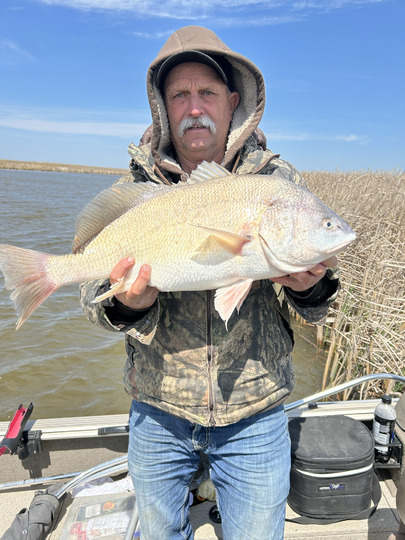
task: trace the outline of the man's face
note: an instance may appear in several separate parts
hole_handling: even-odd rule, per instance
[[[239,95],[235,92],[231,93],[213,69],[204,64],[196,63],[185,63],[174,67],[169,73],[165,81],[165,100],[171,132],[172,141],[177,153],[180,164],[186,164],[192,169],[203,160],[221,162],[224,155],[229,128],[233,112],[239,101]],[[204,127],[198,119],[208,117],[215,125],[215,130],[209,127]],[[181,129],[182,121],[186,121],[187,129]]]

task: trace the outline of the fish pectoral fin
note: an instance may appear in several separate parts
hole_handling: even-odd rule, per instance
[[[91,302],[93,303],[97,303],[101,301],[116,295],[117,294],[121,292],[125,292],[126,288],[125,280],[121,278],[118,282],[113,285],[111,285],[109,289],[104,293],[100,295],[99,295]]]
[[[235,255],[240,255],[245,244],[251,241],[251,240],[242,236],[232,233],[203,226],[197,225],[192,225],[205,230],[227,251]]]
[[[253,282],[253,279],[248,279],[236,283],[230,286],[217,289],[214,302],[215,308],[225,323],[226,329],[228,321],[232,314],[235,308],[239,311],[245,299],[249,292]]]

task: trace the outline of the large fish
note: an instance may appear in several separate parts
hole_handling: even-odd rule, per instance
[[[131,272],[96,301],[127,290],[135,279],[143,262],[152,267],[150,285],[162,291],[183,291],[216,289],[215,307],[226,324],[235,308],[239,310],[254,280],[269,278],[307,270],[342,250],[355,239],[355,234],[346,222],[311,193],[284,178],[275,171],[272,175],[233,175],[217,164],[204,162],[192,174],[188,182],[167,186],[150,183],[118,184],[103,191],[87,205],[78,218],[72,254],[55,255],[0,244],[0,267],[4,275],[6,288],[12,290],[11,297],[18,313],[17,329],[45,299],[61,286],[71,283],[107,278],[117,262],[128,255],[134,257],[136,263]]]

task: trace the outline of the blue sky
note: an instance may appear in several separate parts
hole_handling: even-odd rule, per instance
[[[0,159],[57,162],[126,168],[129,161],[127,147],[130,142],[137,144],[143,131],[151,123],[145,85],[146,70],[169,35],[181,26],[195,24],[212,29],[230,47],[253,60],[265,75],[267,94],[267,104],[261,126],[267,135],[269,147],[302,170],[348,170],[405,168],[405,40],[404,36],[405,2],[401,0],[203,0],[4,0],[0,7]]]

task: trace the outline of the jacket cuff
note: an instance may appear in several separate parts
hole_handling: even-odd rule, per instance
[[[128,325],[136,322],[143,318],[146,314],[148,312],[151,310],[152,306],[144,309],[134,309],[127,306],[122,303],[115,297],[112,300],[112,305],[106,306],[105,311],[107,316],[113,325],[117,326],[122,325]]]
[[[158,298],[151,307],[140,310],[132,309],[118,301],[115,297],[108,298],[108,305],[104,306],[105,314],[111,325],[121,332],[124,332],[137,340],[141,343],[148,345],[151,343],[155,334],[160,316],[160,303]]]
[[[144,312],[139,320],[122,329],[124,331],[130,336],[145,345],[149,345],[152,341],[155,335],[159,321],[161,311],[159,297],[157,299],[150,309]]]

